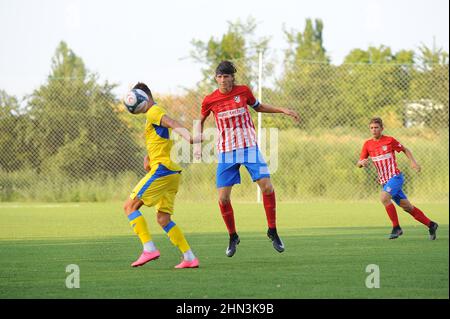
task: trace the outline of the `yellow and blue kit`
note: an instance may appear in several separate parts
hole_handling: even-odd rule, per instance
[[[170,138],[171,129],[161,126],[161,119],[166,113],[163,108],[155,104],[146,113],[145,139],[146,143],[146,147],[149,158],[150,171],[139,182],[133,190],[130,196],[131,200],[137,198],[143,201],[145,206],[156,206],[157,211],[173,214],[174,204],[175,197],[178,191],[180,180],[181,167],[176,163],[171,160],[170,155],[173,142]]]
[[[173,141],[170,139],[171,129],[161,125],[161,119],[166,113],[164,109],[155,104],[146,112],[145,140],[149,161],[150,171],[139,182],[135,187],[130,195],[131,199],[140,199],[147,206],[156,206],[156,211],[166,213],[173,214],[175,197],[178,191],[180,180],[181,167],[176,163],[172,161],[170,157]],[[184,258],[195,258],[180,228],[171,220],[163,228],[172,243],[185,255]],[[151,242],[153,242],[144,217],[140,211],[137,210],[128,215],[129,222],[133,229],[140,239],[145,249],[145,245]],[[140,265],[150,260],[146,258],[145,251],[134,264],[138,263]],[[144,258],[142,262],[140,258]]]

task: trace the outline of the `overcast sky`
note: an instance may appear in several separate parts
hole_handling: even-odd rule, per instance
[[[432,48],[434,36],[438,46],[449,52],[449,0],[236,0],[218,1],[196,0],[162,0],[154,1],[126,0],[0,0],[0,88],[11,94],[21,97],[44,83],[50,71],[51,59],[59,42],[63,40],[82,58],[89,70],[99,74],[101,79],[120,84],[118,94],[137,81],[146,81],[155,93],[179,93],[182,87],[193,87],[200,79],[200,65],[187,58],[192,47],[190,43],[192,39],[207,41],[211,36],[218,38],[228,30],[227,21],[245,20],[251,15],[258,23],[255,36],[271,36],[270,45],[275,57],[282,57],[281,52],[288,46],[282,28],[303,31],[306,18],[321,18],[324,24],[324,45],[334,64],[340,64],[351,49],[383,45],[389,46],[395,52],[401,49],[417,49],[422,43]]]

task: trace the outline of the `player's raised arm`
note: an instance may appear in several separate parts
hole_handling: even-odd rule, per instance
[[[193,139],[188,129],[184,127],[181,123],[174,119],[173,119],[166,115],[163,115],[161,119],[161,125],[167,128],[172,128],[173,131],[181,136],[191,144],[193,144]]]
[[[266,104],[260,104],[254,108],[255,111],[265,113],[282,113],[292,117],[298,122],[300,121],[300,117],[297,112],[291,109],[286,108],[282,107],[278,107]]]

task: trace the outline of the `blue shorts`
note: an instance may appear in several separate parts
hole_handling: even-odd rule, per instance
[[[216,184],[217,188],[232,186],[241,182],[239,170],[240,166],[244,165],[249,173],[253,181],[254,182],[262,178],[270,177],[269,170],[267,165],[258,147],[254,145],[254,147],[243,148],[227,152],[219,153],[218,164],[216,176]]]
[[[383,185],[383,191],[387,192],[388,193],[392,196],[392,198],[397,205],[400,205],[400,200],[403,199],[407,199],[407,198],[402,189],[402,188],[404,181],[404,177],[402,173],[401,173],[397,175],[396,175],[389,179],[387,183]]]

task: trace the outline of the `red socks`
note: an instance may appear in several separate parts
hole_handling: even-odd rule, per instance
[[[398,217],[395,206],[392,203],[387,206],[385,206],[385,208],[390,219],[392,221],[393,227],[398,227],[399,225]]]
[[[273,193],[267,194],[262,193],[263,198],[263,202],[267,219],[268,227],[271,228],[276,228],[276,206],[275,191],[271,192]]]
[[[430,221],[421,210],[416,207],[414,207],[412,211],[410,213],[415,219],[428,227],[430,226]],[[393,227],[395,227],[399,226],[398,218],[395,206],[391,203],[390,205],[386,206],[385,207],[385,208],[390,219],[392,221]]]
[[[428,227],[430,227],[430,222],[431,222],[424,214],[421,210],[416,207],[414,207],[412,211],[410,213],[415,219]]]
[[[226,203],[228,204],[222,205],[219,201],[219,205],[221,212],[222,216],[227,228],[230,235],[234,233],[236,233],[233,209],[231,205],[231,202]]]
[[[263,202],[265,210],[268,226],[270,228],[276,228],[276,204],[275,193],[274,191],[270,194],[262,194],[263,198]],[[223,205],[219,201],[219,205],[223,219],[226,225],[227,229],[230,234],[236,233],[234,214],[233,209],[230,202]]]

